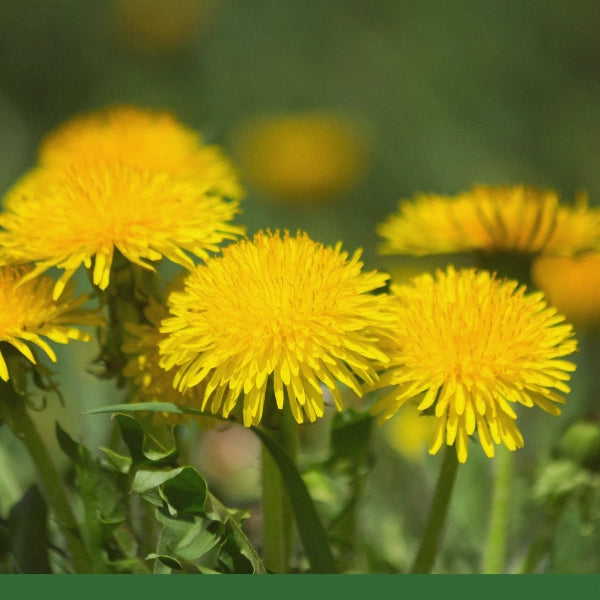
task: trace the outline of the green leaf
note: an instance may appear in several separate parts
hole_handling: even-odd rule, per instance
[[[172,568],[184,569],[184,562],[190,562],[199,563],[203,566],[210,567],[216,566],[217,554],[217,548],[221,541],[221,537],[219,533],[212,530],[211,526],[214,522],[207,519],[196,518],[186,519],[174,518],[157,510],[157,520],[164,525],[159,540],[156,554],[159,559]]]
[[[111,570],[115,573],[122,574],[150,574],[150,570],[148,568],[143,562],[136,558],[132,558],[128,559],[121,559],[114,561],[110,561]]]
[[[60,447],[66,456],[75,464],[79,464],[80,458],[80,445],[71,438],[62,428],[58,423],[56,423],[55,430],[56,437]]]
[[[249,562],[255,574],[266,574],[266,570],[254,547],[248,539],[241,526],[241,520],[250,516],[247,512],[234,509],[228,509],[212,494],[208,491],[207,496],[206,510],[207,516],[223,523],[225,527],[239,551]],[[228,550],[227,543],[224,550]],[[219,558],[222,559],[221,553]]]
[[[217,415],[189,407],[163,402],[140,402],[138,403],[126,403],[106,406],[92,409],[84,412],[85,415],[124,412],[163,412],[177,414],[191,414],[209,416],[219,418]]]
[[[182,467],[171,469],[141,468],[136,471],[131,488],[132,492],[142,495],[151,490],[159,486],[168,480],[178,475],[183,469]]]
[[[335,561],[329,545],[327,534],[323,526],[306,486],[295,465],[285,452],[266,434],[254,426],[252,429],[260,439],[278,466],[287,491],[289,496],[296,522],[297,528],[313,573],[337,573]]]
[[[162,486],[162,491],[168,502],[179,514],[198,515],[203,514],[205,508],[207,492],[207,485],[205,481],[195,469],[191,466],[187,466],[182,468],[181,472],[174,477],[166,481]]]
[[[112,450],[112,449],[104,447],[100,447],[100,451],[105,455],[108,462],[113,468],[122,473],[128,473],[132,465],[132,461],[130,457],[124,456],[117,453]]]
[[[240,550],[240,549],[233,539],[227,538],[224,543],[219,552],[218,560],[220,565],[228,572],[234,574],[252,574],[256,572],[251,561]]]
[[[21,499],[11,508],[7,524],[10,552],[17,566],[20,573],[37,574],[52,574],[48,557],[47,510],[46,505],[36,485],[30,486]]]
[[[121,413],[116,413],[114,418],[120,429],[123,440],[127,446],[134,464],[135,465],[148,463],[167,462],[173,462],[177,456],[178,453],[175,441],[173,437],[165,443],[165,440],[159,440],[147,432],[138,421],[129,415]]]
[[[110,572],[111,568],[107,558],[107,543],[114,538],[115,531],[128,517],[128,505],[127,498],[129,486],[129,478],[127,474],[115,469],[109,464],[103,463],[82,444],[76,442],[56,423],[56,436],[61,448],[74,464],[76,472],[76,489],[81,499],[84,509],[86,538],[94,561],[94,569],[96,573]],[[112,558],[132,558],[126,556]]]

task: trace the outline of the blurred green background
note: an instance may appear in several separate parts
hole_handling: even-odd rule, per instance
[[[342,239],[347,250],[363,247],[368,267],[385,265],[376,255],[375,225],[395,208],[398,200],[420,190],[452,195],[475,184],[524,183],[557,189],[568,202],[578,190],[587,190],[594,205],[600,195],[600,3],[594,0],[531,0],[519,2],[411,0],[105,0],[0,0],[0,189],[6,190],[34,163],[41,136],[76,113],[122,103],[173,111],[182,122],[202,132],[207,142],[221,145],[235,161],[236,136],[247,121],[261,114],[310,111],[338,111],[352,116],[368,135],[369,152],[364,176],[341,197],[308,206],[275,201],[245,179],[247,194],[239,220],[251,233],[262,228],[303,228],[315,239],[330,244]],[[394,450],[379,440],[378,461],[374,471],[388,493],[384,497],[369,487],[364,524],[372,541],[380,546],[382,570],[404,568],[410,558],[439,462],[435,456],[424,463],[399,462]],[[450,525],[454,554],[442,558],[442,568],[466,572],[476,569],[476,557],[485,522],[488,489],[480,480],[490,463],[475,448],[459,480],[460,507]],[[83,372],[95,349],[75,344],[59,351],[64,361],[60,375],[70,407],[59,413],[93,447],[105,433],[96,417],[81,417],[79,408],[108,401],[113,389]],[[18,444],[2,431],[0,514],[7,510],[28,478],[26,469],[12,466],[20,451]],[[546,429],[525,433],[526,443],[549,448],[553,434],[565,426],[561,420],[537,414]],[[569,560],[569,551],[563,551],[565,571],[598,569],[598,557],[589,558],[591,565]],[[577,414],[578,398],[587,394],[585,379],[574,384],[573,412]],[[44,417],[39,421],[50,433],[54,424]],[[585,553],[585,544],[575,535],[572,541]],[[527,524],[527,511],[515,516]]]
[[[342,203],[305,214],[265,204],[258,191],[249,189],[243,219],[251,231],[265,226],[302,227],[326,243],[342,237],[349,248],[362,244],[368,253],[375,239],[371,226],[393,209],[398,199],[422,190],[453,194],[476,183],[527,183],[555,188],[569,197],[578,189],[587,189],[594,200],[600,191],[597,158],[600,152],[600,5],[594,1],[529,0],[525,2],[361,0],[173,0],[1,0],[0,5],[0,184],[4,190],[33,162],[40,136],[78,112],[122,102],[172,110],[182,122],[202,131],[207,141],[217,143],[231,152],[235,130],[249,118],[267,112],[328,109],[352,112],[370,129],[372,152],[368,174]]]

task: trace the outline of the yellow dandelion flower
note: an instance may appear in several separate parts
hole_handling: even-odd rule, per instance
[[[542,256],[535,260],[532,267],[532,280],[546,294],[547,300],[576,325],[584,327],[589,326],[598,327],[600,323],[600,253],[592,252],[573,257],[555,256]]]
[[[587,198],[580,196],[574,206],[561,204],[555,191],[537,189],[525,186],[479,186],[453,197],[419,193],[412,201],[400,201],[398,212],[390,216],[377,227],[377,232],[384,240],[380,248],[382,254],[416,254],[454,253],[478,250],[486,252],[511,251],[528,254],[552,253],[557,254],[571,254],[587,249],[599,247],[600,241],[600,210],[588,208]]]
[[[358,184],[365,173],[369,162],[369,149],[366,136],[355,120],[339,114],[317,111],[295,114],[269,115],[249,121],[239,131],[236,139],[237,155],[242,170],[254,186],[268,195],[273,201],[297,204],[312,204],[335,200]]]
[[[361,395],[359,379],[373,383],[377,376],[376,368],[388,360],[379,347],[379,341],[390,319],[388,294],[371,294],[386,283],[388,275],[376,272],[361,272],[360,250],[349,258],[338,243],[334,248],[324,247],[303,234],[260,232],[251,240],[245,240],[224,249],[222,254],[195,268],[187,278],[183,292],[173,292],[168,299],[171,316],[163,321],[162,332],[170,335],[160,346],[163,368],[178,367],[174,384],[182,391],[204,383],[203,407],[213,413],[230,414],[243,393],[243,421],[246,426],[258,423],[262,416],[268,381],[272,381],[277,408],[284,408],[284,390],[296,422],[313,421],[324,414],[323,385],[330,390],[338,409],[342,406],[339,382]]]
[[[154,269],[153,262],[164,258],[191,269],[195,264],[189,254],[205,259],[224,241],[236,239],[244,229],[229,223],[238,211],[237,201],[226,202],[218,196],[206,193],[205,186],[192,180],[132,167],[118,161],[93,162],[89,160],[64,169],[39,167],[30,175],[17,184],[5,209],[0,215],[0,244],[13,262],[34,262],[36,267],[29,276],[33,277],[54,266],[64,270],[56,285],[54,297],[60,296],[64,285],[81,265],[93,270],[93,283],[103,289],[108,286],[114,251],[118,250],[129,261],[148,269]]]
[[[565,403],[564,395],[570,391],[567,382],[576,365],[561,358],[577,350],[572,326],[545,301],[542,292],[526,294],[524,286],[513,280],[499,280],[487,272],[468,269],[456,271],[451,266],[445,271],[438,270],[435,277],[427,273],[414,279],[412,285],[392,286],[392,296],[396,301],[395,338],[387,349],[392,363],[375,386],[390,388],[372,407],[373,414],[381,414],[381,423],[393,415],[410,399],[419,399],[418,411],[433,412],[436,418],[428,452],[435,454],[443,444],[455,445],[459,462],[466,462],[468,437],[475,432],[487,457],[494,456],[494,444],[502,443],[512,451],[523,446],[523,439],[515,421],[517,417],[512,405],[517,403],[529,407],[536,405],[553,415],[561,414],[557,403]]]
[[[200,134],[180,123],[170,112],[148,110],[133,106],[120,105],[75,116],[51,132],[43,139],[39,149],[39,164],[47,166],[68,167],[73,164],[90,161],[96,162],[121,163],[136,169],[180,177],[190,178],[198,189],[203,187],[208,191],[227,198],[238,199],[243,195],[236,169],[218,146],[204,145]]]
[[[200,409],[202,398],[202,385],[182,393],[175,389],[173,384],[174,374],[173,370],[167,371],[159,366],[159,343],[167,336],[159,331],[161,321],[169,315],[167,307],[151,299],[144,312],[148,322],[147,324],[126,324],[127,337],[122,350],[131,357],[123,370],[123,376],[130,378],[134,385],[133,393],[131,398],[132,402],[165,402]],[[170,413],[160,413],[165,420],[170,423],[187,422],[190,416]],[[209,428],[215,426],[218,422],[215,418],[198,416],[195,421],[203,428]]]
[[[54,363],[57,356],[44,338],[52,342],[65,344],[72,340],[89,341],[89,334],[79,329],[75,325],[98,325],[103,322],[97,313],[80,308],[89,298],[84,295],[73,298],[73,284],[68,287],[57,301],[52,299],[54,280],[45,275],[22,283],[29,271],[28,267],[4,266],[0,269],[0,304],[2,308],[0,315],[0,343],[12,346],[27,358],[31,363],[36,364],[36,359],[30,345],[38,346]],[[9,378],[9,371],[0,345],[0,378],[6,382]]]

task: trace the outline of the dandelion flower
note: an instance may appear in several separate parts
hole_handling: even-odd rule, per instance
[[[62,169],[40,167],[17,184],[0,218],[0,244],[12,262],[35,262],[36,268],[30,273],[31,278],[53,266],[65,271],[56,283],[54,298],[60,296],[64,285],[81,265],[93,270],[93,283],[104,290],[108,285],[113,257],[116,249],[129,261],[148,269],[154,269],[152,263],[164,257],[187,268],[194,267],[190,254],[205,260],[211,252],[217,251],[222,241],[235,239],[244,232],[241,227],[229,224],[239,209],[236,201],[227,202],[218,196],[206,193],[205,185],[192,180],[130,166],[118,161],[87,161]]]
[[[56,301],[52,299],[53,279],[46,276],[35,278],[23,283],[23,279],[28,273],[28,267],[2,266],[0,270],[0,304],[2,308],[0,315],[0,343],[12,346],[27,358],[31,363],[36,364],[36,360],[30,344],[38,347],[55,363],[56,355],[45,339],[58,343],[65,344],[72,340],[89,341],[90,335],[75,326],[84,325],[93,326],[101,324],[101,319],[95,312],[80,308],[89,299],[84,295],[73,298],[73,285],[69,285],[60,298]],[[5,358],[0,348],[0,378],[5,381],[9,381],[9,372]]]
[[[284,391],[296,422],[314,421],[324,413],[323,386],[330,390],[338,410],[342,407],[339,383],[362,395],[360,380],[373,383],[377,376],[376,369],[388,359],[378,346],[391,316],[387,309],[390,300],[387,294],[371,294],[386,283],[388,275],[376,272],[361,272],[360,250],[349,257],[338,243],[333,249],[314,242],[305,234],[260,232],[254,238],[226,247],[222,254],[195,268],[186,279],[184,291],[169,295],[170,317],[164,320],[161,331],[169,336],[160,346],[162,366],[167,369],[178,366],[174,384],[182,391],[204,383],[203,408],[227,418],[243,393],[243,421],[246,426],[257,424],[262,416],[268,381],[272,381],[277,408],[284,408]]]
[[[39,161],[41,165],[63,167],[88,161],[118,163],[145,171],[168,174],[193,180],[197,188],[203,187],[208,191],[227,198],[238,199],[243,195],[236,170],[220,148],[214,145],[204,145],[200,134],[182,124],[169,112],[148,110],[133,106],[119,105],[75,116],[51,132],[43,139],[39,149]]]
[[[512,451],[523,446],[523,439],[515,421],[517,417],[513,405],[538,406],[554,416],[561,413],[557,404],[566,402],[563,394],[570,392],[567,382],[576,365],[561,358],[577,350],[572,326],[545,301],[542,292],[526,294],[524,286],[513,280],[499,280],[487,272],[468,269],[457,271],[450,267],[445,271],[438,270],[435,277],[428,273],[414,278],[412,285],[392,286],[392,296],[396,302],[396,332],[394,340],[386,349],[391,359],[390,367],[383,372],[375,387],[389,388],[371,409],[374,414],[381,414],[380,423],[391,417],[408,401],[419,400],[418,410],[436,415],[428,451],[434,455],[443,444],[455,445],[459,462],[466,462],[469,436],[476,432],[484,452],[489,457],[494,456],[494,444],[502,443]]]
[[[166,307],[151,298],[144,312],[147,319],[147,324],[126,324],[126,340],[123,346],[123,351],[129,355],[129,360],[123,371],[123,375],[131,380],[134,388],[131,398],[133,402],[163,402],[200,409],[202,399],[201,394],[203,390],[201,386],[196,387],[184,394],[175,389],[173,383],[174,371],[167,371],[159,366],[159,343],[167,336],[159,331],[161,320],[169,315]],[[160,413],[165,420],[170,423],[186,422],[190,416],[170,413]],[[207,428],[214,426],[217,422],[214,418],[199,416],[195,418],[200,427]]]
[[[279,115],[269,115],[249,121],[240,130],[236,140],[238,160],[245,174],[255,187],[264,192],[274,201],[300,205],[321,203],[335,200],[356,186],[367,170],[370,154],[366,136],[355,120],[339,114],[314,111]]]
[[[381,247],[382,254],[409,254],[420,255],[442,253],[455,253],[476,250],[486,252],[511,251],[527,254],[570,254],[600,246],[600,210],[588,208],[586,197],[579,197],[574,206],[562,204],[554,191],[522,186],[479,186],[453,197],[425,194],[416,195],[412,201],[401,201],[398,210],[379,225],[377,231],[384,241]]]
[[[597,328],[600,324],[600,252],[591,252],[572,257],[560,256],[541,256],[534,261],[532,268],[532,278],[534,282],[545,294],[549,302],[577,326],[586,327],[591,326]]]

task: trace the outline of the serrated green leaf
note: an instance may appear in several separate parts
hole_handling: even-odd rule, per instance
[[[140,560],[135,558],[129,558],[109,562],[111,569],[114,573],[131,574],[150,574],[151,572],[149,568]]]
[[[121,455],[115,452],[109,448],[101,447],[100,450],[105,456],[109,464],[118,471],[122,473],[126,473],[129,472],[132,462],[131,458],[126,456]]]
[[[168,480],[178,475],[182,471],[184,467],[179,467],[172,469],[146,468],[139,468],[136,472],[133,479],[131,487],[131,491],[141,495],[159,486]]]
[[[62,428],[57,422],[55,428],[55,433],[59,446],[64,453],[74,464],[78,464],[80,459],[79,450],[80,445],[71,438]]]
[[[255,572],[252,563],[249,559],[239,547],[232,538],[227,538],[219,551],[218,558],[219,564],[230,573],[237,574],[251,574]]]
[[[185,534],[177,542],[173,547],[174,553],[180,558],[191,561],[200,560],[219,545],[221,538],[219,534],[209,529],[211,522],[205,519],[197,519],[189,528]]]
[[[181,563],[169,555],[156,553],[152,553],[147,556],[147,559],[155,559],[156,562],[154,570],[154,574],[170,574],[172,569],[183,570]]]
[[[212,522],[206,519],[195,518],[183,519],[171,517],[157,510],[157,519],[164,525],[158,543],[157,554],[164,563],[164,557],[169,557],[180,566],[171,568],[184,568],[183,562],[196,562],[201,561],[203,566],[212,567],[216,566],[217,555],[215,550],[220,542],[221,536],[210,529]]]
[[[194,468],[190,466],[186,466],[174,477],[164,482],[162,486],[162,490],[169,504],[180,514],[199,515],[204,512],[206,502],[207,486],[206,482]]]
[[[214,495],[209,492],[207,493],[206,512],[207,516],[224,524],[226,530],[240,552],[250,563],[255,574],[266,574],[266,570],[259,556],[254,547],[248,539],[241,526],[241,521],[249,516],[249,512],[225,507]]]
[[[47,511],[45,502],[35,484],[30,486],[21,499],[10,510],[7,524],[9,549],[20,573],[37,574],[52,574],[48,556]]]
[[[86,539],[94,561],[94,569],[96,573],[110,572],[105,545],[119,526],[128,517],[126,497],[129,485],[129,477],[120,471],[113,469],[110,465],[104,464],[83,445],[75,441],[56,423],[56,435],[62,449],[73,462],[76,470],[77,489],[84,508]]]
[[[138,421],[129,415],[122,413],[117,413],[114,418],[120,429],[123,440],[127,446],[131,456],[134,465],[150,463],[157,463],[174,462],[178,452],[174,438],[171,438],[167,444],[160,442],[146,431]]]

